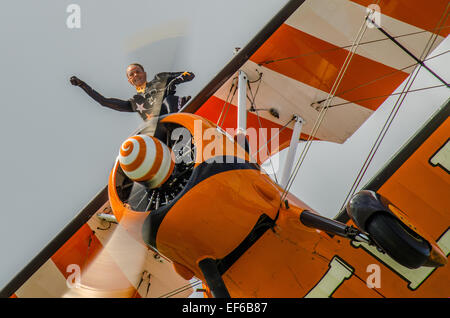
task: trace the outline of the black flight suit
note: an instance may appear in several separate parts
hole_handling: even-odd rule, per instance
[[[192,80],[196,76],[190,72],[164,72],[156,75],[151,81],[147,82],[144,92],[138,93],[128,100],[124,100],[113,98],[106,98],[94,90],[84,82],[74,77],[71,78],[71,83],[80,87],[91,97],[101,105],[118,111],[127,112],[138,112],[144,121],[146,121],[153,116],[158,116],[170,113],[177,112],[190,98],[190,96],[181,97],[175,96],[176,89],[175,85]]]

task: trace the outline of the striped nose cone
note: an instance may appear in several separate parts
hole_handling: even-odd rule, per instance
[[[119,164],[126,175],[131,179],[135,181],[142,181],[148,183],[150,188],[156,188],[162,185],[168,179],[172,172],[174,167],[174,159],[173,154],[169,148],[166,145],[156,138],[146,135],[137,135],[131,137],[124,141],[120,149],[119,160]]]

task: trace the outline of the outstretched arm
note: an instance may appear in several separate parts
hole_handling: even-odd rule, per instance
[[[191,81],[195,77],[194,73],[185,71],[186,72],[175,72],[161,73],[156,76],[160,76],[164,74],[167,74],[167,84],[171,84],[170,85],[174,84],[176,85],[184,82]]]
[[[177,84],[185,82],[190,81],[195,77],[194,73],[190,72],[179,72],[175,79],[174,84]]]
[[[79,79],[75,76],[70,77],[70,82],[72,85],[81,87],[87,94],[101,105],[118,111],[127,112],[133,112],[130,100],[127,101],[114,98],[106,98],[93,89],[83,81]]]

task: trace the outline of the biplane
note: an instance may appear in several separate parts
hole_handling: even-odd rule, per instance
[[[123,143],[106,186],[90,203],[39,255],[1,291],[7,297],[187,297],[196,289],[208,297],[284,297],[288,298],[311,297],[377,298],[382,297],[450,297],[450,271],[447,263],[450,250],[450,128],[448,99],[370,181],[349,196],[344,207],[332,218],[321,215],[289,190],[295,179],[295,172],[304,155],[296,153],[299,142],[307,145],[319,141],[343,143],[393,94],[399,95],[392,113],[402,104],[402,97],[416,89],[410,87],[419,70],[430,73],[438,84],[424,89],[448,86],[444,70],[428,67],[427,62],[444,54],[430,54],[448,35],[448,1],[396,1],[336,0],[309,1],[293,0],[288,2],[258,34],[178,113],[169,114],[148,122]],[[268,174],[261,165],[272,166],[270,159],[285,149],[287,155],[278,177]]]

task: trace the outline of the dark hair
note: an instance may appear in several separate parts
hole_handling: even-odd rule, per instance
[[[144,68],[141,64],[135,63],[131,63],[133,64],[128,65],[128,67],[131,66],[137,66],[141,68],[141,70],[145,72]]]

